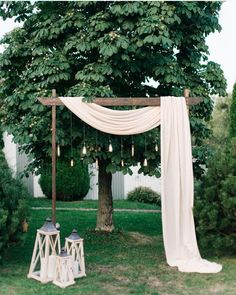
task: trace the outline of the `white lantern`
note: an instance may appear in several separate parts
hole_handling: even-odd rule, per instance
[[[33,253],[30,266],[29,272],[27,277],[35,279],[43,283],[46,283],[53,280],[55,271],[56,253],[60,252],[61,247],[60,244],[60,232],[56,228],[52,222],[50,218],[47,218],[44,224],[41,228],[37,230],[37,233]]]
[[[80,237],[75,229],[74,229],[69,237],[66,238],[65,247],[68,254],[72,256],[73,262],[73,269],[74,277],[77,278],[83,277],[86,276],[85,271],[84,251],[83,246],[83,239],[81,238]]]
[[[56,256],[56,266],[54,278],[53,283],[54,284],[62,288],[64,288],[74,284],[75,283],[74,279],[73,270],[73,265],[72,256],[68,255],[65,249],[63,248],[60,254],[61,255]]]

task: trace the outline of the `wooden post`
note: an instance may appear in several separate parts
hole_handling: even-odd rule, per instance
[[[184,96],[186,99],[187,106],[189,104],[188,97],[189,99],[190,90],[188,89],[184,89]]]
[[[184,89],[184,95],[186,102],[188,114],[189,114],[189,98],[190,90],[188,89]]]
[[[52,221],[55,226],[56,223],[56,105],[52,105]],[[56,91],[54,88],[52,91],[52,98],[56,99]]]

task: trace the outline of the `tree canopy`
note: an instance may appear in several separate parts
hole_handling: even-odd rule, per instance
[[[217,19],[221,2],[168,2],[142,1],[128,2],[106,1],[96,2],[92,1],[50,2],[37,1],[33,2],[8,2],[2,1],[0,5],[0,16],[4,19],[14,17],[16,21],[22,22],[22,26],[5,35],[1,42],[6,48],[0,56],[0,76],[3,80],[0,90],[1,103],[0,108],[2,126],[14,135],[14,140],[22,145],[22,149],[34,157],[31,168],[40,168],[51,155],[50,109],[41,105],[36,98],[40,96],[51,96],[51,88],[55,88],[60,96],[84,96],[88,101],[96,97],[182,95],[184,87],[191,89],[191,96],[203,96],[205,101],[191,109],[191,124],[193,139],[196,175],[201,174],[201,164],[205,163],[208,148],[201,146],[202,140],[209,134],[204,122],[210,117],[212,106],[210,95],[214,94],[225,95],[226,83],[220,66],[212,61],[208,61],[208,48],[204,39],[211,33],[221,29]],[[155,152],[154,146],[159,140],[159,133],[156,129],[146,134],[134,136],[136,150],[134,158],[131,155],[130,148],[132,140],[130,136],[122,138],[101,133],[87,126],[82,130],[83,123],[77,118],[73,117],[73,132],[72,139],[75,152],[79,154],[85,139],[88,150],[87,158],[90,163],[97,157],[109,160],[106,171],[114,172],[118,170],[130,173],[129,166],[141,161],[145,155],[149,161],[149,165],[140,169],[146,173],[158,174],[159,153]],[[69,158],[70,154],[71,139],[69,135],[70,125],[70,112],[63,107],[58,107],[57,134],[57,142],[61,144],[62,154]],[[113,145],[113,153],[107,153],[109,139]],[[146,85],[152,79],[158,82],[156,86]],[[125,166],[121,167],[120,163],[122,156],[125,160]]]

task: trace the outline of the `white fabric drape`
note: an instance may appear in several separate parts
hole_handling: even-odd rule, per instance
[[[222,266],[218,264],[209,262],[201,258],[197,245],[192,208],[193,208],[193,180],[192,161],[191,140],[189,122],[185,98],[167,97],[161,98],[161,107],[147,107],[135,110],[127,111],[123,111],[113,110],[99,106],[93,103],[84,103],[80,97],[60,97],[61,101],[76,115],[88,124],[97,129],[107,133],[119,135],[128,135],[141,133],[149,130],[161,124],[161,158],[162,186],[162,214],[163,234],[164,244],[167,262],[170,266],[177,266],[180,271],[185,272],[214,273],[221,271]]]
[[[121,135],[126,135],[142,133],[152,129],[160,125],[160,107],[147,107],[139,109],[131,110],[126,110],[122,111],[118,110],[114,110],[100,106],[94,103],[83,103],[82,98],[74,97],[60,97],[61,101],[76,115],[85,122],[91,126],[99,130],[110,134]]]
[[[162,214],[163,236],[167,262],[170,266],[177,266],[180,271],[187,272],[214,273],[219,272],[223,266],[218,264],[209,262],[201,258],[197,245],[193,215],[193,198],[194,194],[193,181],[192,156],[191,139],[189,120],[186,104],[184,98],[166,97],[161,100],[161,163],[162,185],[161,191],[162,205]]]

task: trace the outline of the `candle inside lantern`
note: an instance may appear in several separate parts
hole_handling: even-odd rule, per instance
[[[74,277],[77,277],[78,276],[80,271],[79,266],[79,262],[78,261],[74,261],[73,264],[73,269]]]
[[[40,275],[40,276],[42,279],[46,277],[47,268],[46,265],[46,259],[44,258],[41,259]]]
[[[56,255],[51,255],[49,256],[48,269],[48,277],[50,278],[54,278],[56,263]]]

